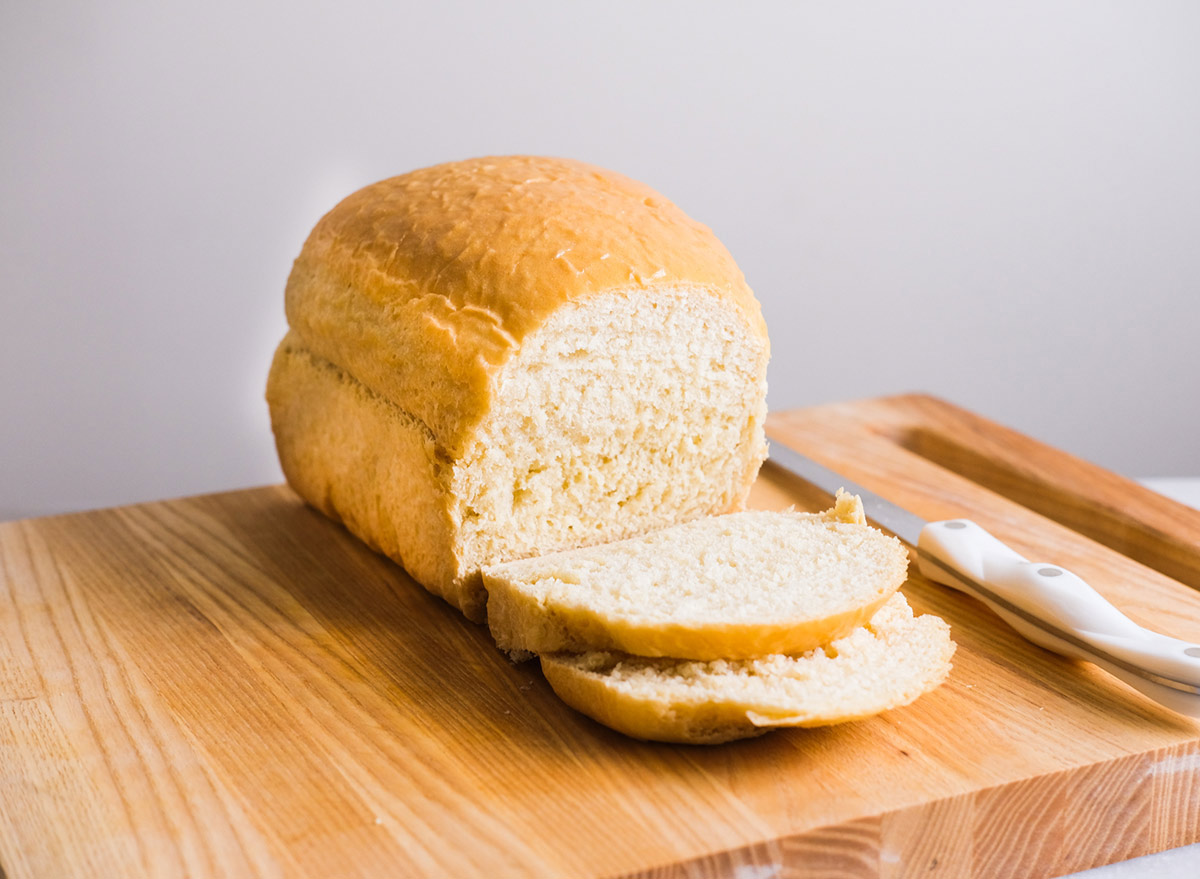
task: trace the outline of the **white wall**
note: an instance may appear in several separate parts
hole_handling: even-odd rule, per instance
[[[261,393],[272,347],[283,332],[282,283],[309,226],[343,194],[376,179],[449,158],[526,151],[580,157],[647,181],[714,228],[737,257],[763,304],[775,342],[770,401],[774,409],[924,388],[1130,475],[1200,474],[1200,245],[1200,6],[1191,3],[817,4],[574,3],[248,4],[3,4],[0,34],[0,519],[228,488],[279,479]]]

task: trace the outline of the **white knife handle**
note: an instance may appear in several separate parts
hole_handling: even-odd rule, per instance
[[[984,601],[1013,628],[1035,643],[1060,654],[1093,662],[1155,700],[1181,713],[1200,715],[1200,646],[1143,628],[1120,612],[1082,579],[1058,565],[1028,561],[977,524],[965,519],[931,522],[922,529],[918,543],[919,569],[931,580],[948,585]],[[1182,684],[1192,693],[1141,676],[1146,674]],[[1069,641],[1037,627],[1038,620],[1068,635]]]

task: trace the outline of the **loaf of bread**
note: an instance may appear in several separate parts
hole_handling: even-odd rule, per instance
[[[649,188],[611,172],[573,161],[517,156],[438,165],[371,185],[345,199],[317,224],[296,261],[285,292],[289,330],[274,358],[267,393],[279,456],[288,482],[304,499],[404,566],[412,577],[480,621],[486,597],[479,571],[484,565],[618,540],[707,515],[740,510],[765,454],[764,423],[768,341],[760,309],[733,260],[711,231]]]
[[[797,656],[773,655],[750,660],[701,662],[610,653],[550,654],[540,657],[543,673],[557,694],[571,706],[603,724],[635,738],[671,742],[710,744],[758,735],[779,727],[828,725],[858,719],[908,703],[940,684],[948,674],[954,649],[946,623],[932,615],[914,616],[903,595],[896,593],[867,624],[828,645]]]
[[[801,653],[841,637],[871,618],[905,581],[909,556],[899,541],[866,525],[858,499],[844,494],[835,508],[823,514],[754,511],[713,516],[603,546],[578,549],[486,567],[483,572],[488,595],[488,624],[499,647],[514,653],[617,651],[645,656],[703,660],[751,658],[780,653]]]

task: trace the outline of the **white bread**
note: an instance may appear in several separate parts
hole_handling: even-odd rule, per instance
[[[619,542],[490,566],[482,571],[488,594],[488,624],[499,647],[516,654],[531,653],[606,651],[701,660],[750,658],[777,653],[801,653],[842,636],[871,618],[905,580],[909,556],[900,542],[865,524],[858,498],[841,494],[834,509],[822,514],[754,511],[709,517]]]
[[[413,577],[478,621],[484,613],[481,565],[621,539],[699,517],[741,509],[763,457],[768,342],[759,307],[732,258],[709,231],[652,190],[625,177],[577,162],[521,156],[464,161],[427,168],[366,187],[343,201],[317,224],[294,265],[285,294],[290,331],[277,350],[266,392],[281,463],[289,483],[304,499],[404,566]]]
[[[566,703],[603,724],[634,738],[670,742],[712,744],[758,735],[775,728],[830,725],[861,718],[910,703],[945,680],[954,650],[947,625],[934,615],[915,617],[903,596],[897,592],[866,625],[831,643],[799,656],[774,655],[751,660],[702,662],[636,657],[616,653],[550,654],[541,657],[542,670],[554,690]]]

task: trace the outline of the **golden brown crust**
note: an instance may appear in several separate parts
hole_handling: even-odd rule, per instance
[[[477,621],[483,621],[485,596],[477,574],[468,577],[457,569],[443,467],[427,428],[309,351],[290,333],[278,348],[270,371],[267,394],[280,462],[290,485],[309,503],[343,525],[362,540],[404,566],[411,576]]]
[[[513,156],[476,159],[434,166],[373,184],[343,200],[315,227],[294,266],[286,291],[289,325],[315,353],[347,370],[351,375],[425,424],[445,454],[458,455],[469,431],[490,408],[495,373],[525,338],[563,304],[605,291],[674,288],[720,297],[734,304],[753,332],[767,340],[760,309],[735,262],[711,231],[648,187],[615,173],[571,160]]]
[[[683,744],[716,744],[759,736],[771,731],[770,727],[755,725],[742,706],[716,702],[704,704],[674,704],[668,701],[636,700],[607,686],[601,677],[582,673],[568,663],[560,661],[558,656],[551,654],[540,658],[541,669],[547,681],[558,696],[569,706],[611,729],[636,739]]]

